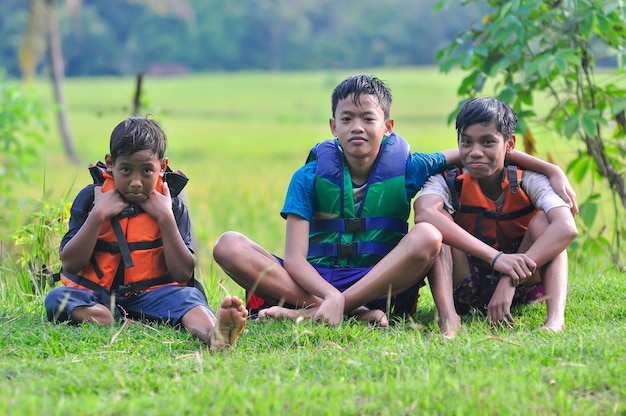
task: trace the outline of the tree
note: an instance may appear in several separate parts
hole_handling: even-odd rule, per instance
[[[29,0],[29,7],[28,18],[20,54],[20,63],[24,77],[28,81],[34,77],[35,69],[42,51],[39,45],[44,42],[50,66],[50,74],[56,106],[56,112],[59,129],[66,152],[71,161],[79,165],[81,161],[75,149],[68,118],[63,86],[64,72],[64,62],[54,0]]]
[[[59,24],[55,0],[29,0],[28,16],[20,50],[20,65],[24,79],[28,81],[34,78],[37,65],[45,50],[48,58],[49,69],[56,107],[56,112],[59,129],[66,153],[72,162],[80,164],[81,160],[75,148],[71,132],[67,111],[63,86],[65,74],[65,68]],[[190,22],[194,22],[195,18],[192,10],[184,0],[144,0],[139,3],[142,3],[156,12],[162,14],[172,13],[180,16]],[[77,18],[82,6],[82,0],[65,0],[64,4],[71,16]]]
[[[488,81],[492,81],[499,100],[509,103],[517,111],[520,121],[519,129],[529,143],[532,136],[528,126],[532,121],[548,126],[580,148],[579,154],[566,168],[576,182],[595,183],[598,179],[607,184],[613,195],[612,203],[614,212],[615,232],[610,238],[613,244],[603,235],[606,231],[598,216],[599,193],[594,187],[581,205],[581,225],[586,232],[582,249],[593,254],[612,252],[614,262],[624,267],[621,247],[624,243],[626,227],[621,219],[626,205],[625,163],[626,159],[626,91],[611,74],[623,76],[625,67],[624,56],[626,49],[626,6],[623,1],[607,2],[603,0],[488,0],[483,2],[491,8],[479,22],[475,22],[459,34],[451,44],[438,52],[437,60],[442,71],[447,72],[458,66],[470,73],[462,81],[457,93],[465,100],[483,93]],[[542,106],[548,103],[549,109],[544,119],[536,109],[540,98]],[[442,0],[435,7],[436,12],[450,5],[453,0]],[[592,230],[601,229],[596,236],[591,237]],[[467,0],[462,4],[477,3],[477,0]],[[463,101],[451,116],[450,121],[455,116]],[[611,67],[602,69],[600,63]]]

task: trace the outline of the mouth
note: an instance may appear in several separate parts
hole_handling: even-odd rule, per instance
[[[350,143],[359,144],[367,142],[367,139],[366,139],[362,137],[354,137],[349,140]]]
[[[487,166],[485,163],[479,162],[467,162],[469,163],[465,163],[465,167],[469,169],[481,169],[486,167]]]
[[[147,197],[145,194],[138,192],[129,192],[124,195],[125,199],[129,201],[130,202],[141,202],[147,199]]]

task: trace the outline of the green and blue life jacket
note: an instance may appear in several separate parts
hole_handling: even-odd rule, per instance
[[[380,150],[368,179],[362,201],[358,209],[355,206],[351,175],[341,148],[338,139],[330,139],[317,144],[310,153],[306,163],[316,160],[315,193],[316,197],[314,213],[310,224],[308,261],[313,264],[331,267],[371,267],[391,251],[408,231],[408,219],[410,212],[410,201],[407,197],[405,179],[407,162],[409,155],[409,144],[401,137],[393,133],[382,141]]]

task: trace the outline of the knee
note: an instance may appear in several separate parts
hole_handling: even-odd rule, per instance
[[[229,231],[222,234],[215,243],[213,250],[213,257],[218,264],[222,265],[227,262],[235,256],[247,239],[242,234],[233,231]]]
[[[429,223],[417,223],[405,237],[406,241],[410,251],[411,255],[417,259],[424,260],[432,260],[441,251],[443,237],[439,230]]]
[[[214,246],[213,252],[215,257],[221,257],[225,254],[229,254],[233,252],[243,239],[243,237],[240,233],[233,231],[228,231],[219,236]]]

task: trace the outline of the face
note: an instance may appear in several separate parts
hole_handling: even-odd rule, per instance
[[[360,100],[360,107],[354,104],[351,95],[338,102],[334,119],[330,119],[330,126],[332,134],[338,138],[347,158],[365,159],[377,156],[383,137],[391,134],[393,130],[394,119],[385,120],[384,114],[378,103],[377,97],[371,95],[361,95]]]
[[[515,145],[515,135],[505,142],[503,135],[496,130],[495,121],[487,125],[474,124],[467,127],[459,139],[458,144],[461,159],[465,167],[473,177],[480,179],[494,177],[500,180],[500,175],[503,168],[506,154],[513,150]]]
[[[163,175],[167,166],[167,157],[161,162],[157,155],[148,150],[142,150],[129,155],[119,156],[113,164],[110,154],[105,155],[106,164],[114,179],[117,191],[130,203],[139,203],[145,201],[155,189],[159,178]]]

